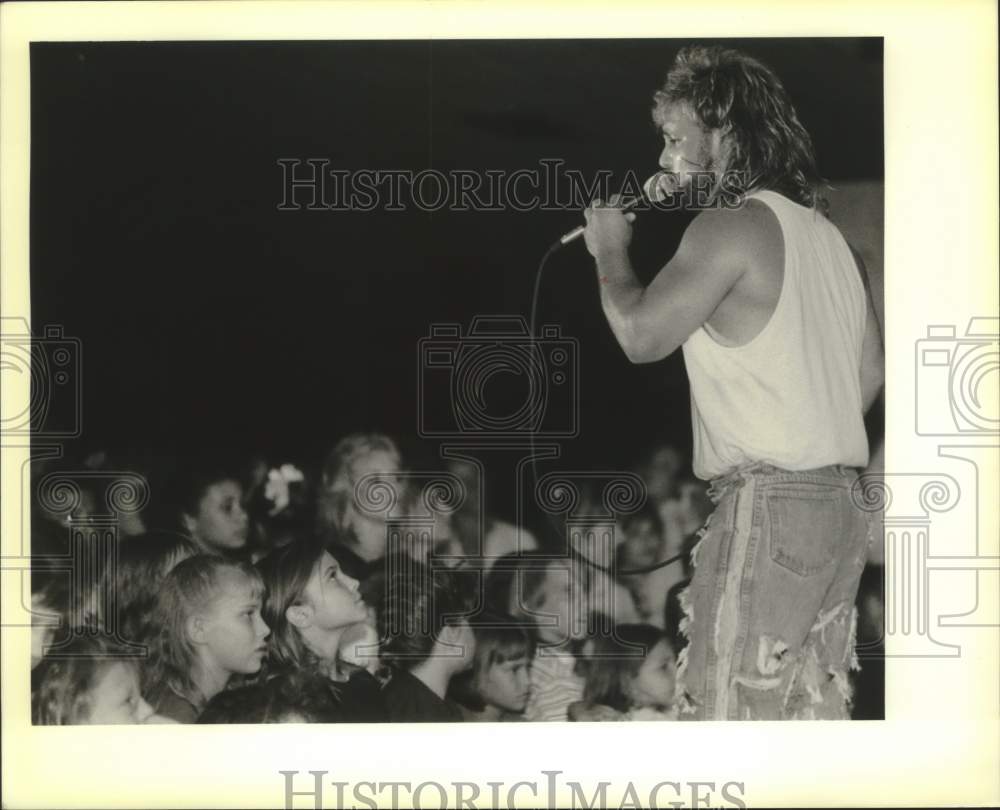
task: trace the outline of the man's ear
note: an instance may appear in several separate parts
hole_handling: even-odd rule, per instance
[[[288,607],[285,612],[285,616],[289,623],[300,630],[310,627],[312,623],[313,613],[312,608],[307,605],[295,604]]]
[[[188,618],[185,624],[185,630],[190,640],[195,644],[202,644],[206,643],[206,624],[202,616],[198,614],[194,614]]]

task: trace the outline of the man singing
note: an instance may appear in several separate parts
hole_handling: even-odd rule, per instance
[[[633,215],[598,200],[586,212],[586,246],[595,259],[604,313],[627,357],[634,363],[656,362],[682,346],[691,388],[695,473],[710,482],[715,508],[692,555],[696,573],[682,599],[687,646],[680,655],[677,700],[686,719],[847,719],[850,700],[848,670],[854,665],[854,603],[868,548],[868,523],[852,498],[852,486],[870,456],[862,419],[883,384],[881,337],[860,262],[837,228],[820,212],[819,183],[811,142],[779,80],[767,67],[741,53],[719,47],[690,47],[679,53],[662,89],[655,93],[653,115],[665,141],[659,161],[673,192],[701,205],[673,257],[646,288],[636,278],[628,254]]]

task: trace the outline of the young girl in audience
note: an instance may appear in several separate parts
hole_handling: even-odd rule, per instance
[[[366,635],[372,664],[377,663],[377,639],[373,626],[370,633],[355,632],[359,626],[371,622],[368,608],[358,590],[358,581],[344,573],[337,560],[316,541],[310,539],[296,541],[273,551],[257,563],[267,591],[263,606],[263,616],[272,633],[269,643],[270,654],[267,670],[270,677],[292,673],[318,674],[334,684],[341,710],[341,719],[360,722],[379,722],[385,719],[379,684],[365,668],[348,663],[345,659],[361,660],[366,652]],[[352,649],[343,649],[349,637]]]
[[[506,582],[508,589],[506,610],[509,615],[534,627],[538,644],[531,666],[530,674],[531,690],[524,718],[533,721],[566,721],[568,705],[582,698],[584,682],[575,672],[575,648],[587,631],[584,613],[587,602],[587,572],[583,563],[567,560],[551,561],[541,567],[527,564],[528,557]],[[498,563],[491,572],[495,583],[502,573]],[[497,600],[495,585],[488,583],[491,598]]]
[[[488,722],[522,720],[530,692],[530,670],[536,647],[533,635],[521,627],[510,627],[508,617],[496,616],[481,613],[474,628],[476,644],[472,668],[452,678],[450,694],[462,707],[466,720]]]
[[[58,654],[45,655],[32,674],[32,723],[43,725],[111,725],[156,722],[152,709],[140,694],[138,664],[132,659],[112,657],[112,649],[101,635],[79,635],[58,649]]]
[[[179,526],[197,545],[200,551],[207,554],[215,554],[234,559],[241,559],[246,556],[246,548],[249,530],[249,518],[243,506],[243,492],[238,471],[226,462],[195,460],[175,480],[173,499]]]
[[[579,668],[586,680],[583,700],[570,708],[569,715],[571,720],[585,721],[606,720],[671,720],[676,718],[672,709],[676,672],[676,660],[673,648],[662,630],[647,624],[618,624],[613,634],[597,636],[584,643]]]
[[[624,572],[644,569],[662,563],[679,552],[680,548],[668,547],[665,540],[662,519],[652,504],[647,503],[640,510],[625,517],[622,521],[623,542],[617,548],[617,575],[633,597],[639,621],[660,627],[664,627],[664,614],[668,591],[685,578],[684,567],[681,560],[641,573],[629,574]],[[627,623],[627,618],[615,616],[619,623]]]
[[[386,484],[395,490],[399,499],[403,492],[403,485],[398,475],[402,467],[401,454],[395,442],[387,435],[356,433],[341,439],[329,453],[324,463],[317,498],[316,526],[320,539],[334,554],[350,575],[363,581],[380,568],[386,552],[386,527],[384,516],[364,509],[358,501],[356,487],[364,477],[378,475],[385,476]]]
[[[159,713],[179,722],[194,722],[208,701],[226,687],[233,676],[254,674],[259,671],[267,651],[265,640],[270,632],[260,613],[264,587],[258,572],[247,564],[208,555],[198,555],[180,562],[165,578],[159,591],[154,621],[160,631],[150,652],[149,699]]]
[[[475,637],[468,623],[463,617],[469,602],[460,586],[461,575],[452,570],[433,570],[414,562],[389,578],[378,618],[382,660],[389,666],[391,676],[383,691],[389,722],[455,722],[464,720],[460,707],[446,696],[453,677],[471,666],[475,650]]]

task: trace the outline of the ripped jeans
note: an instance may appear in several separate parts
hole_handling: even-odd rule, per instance
[[[677,701],[681,719],[712,720],[849,719],[851,694],[847,671],[858,667],[854,649],[856,618],[854,603],[867,554],[869,536],[867,515],[851,499],[856,470],[838,466],[794,472],[757,462],[714,480],[708,494],[717,505],[692,553],[693,579],[680,598],[684,613],[680,629],[689,641],[678,658]]]

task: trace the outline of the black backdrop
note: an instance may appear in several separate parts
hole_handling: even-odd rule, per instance
[[[677,40],[458,41],[193,43],[34,43],[31,52],[31,303],[34,328],[56,323],[81,341],[84,445],[174,447],[187,442],[238,447],[316,460],[337,436],[361,428],[412,436],[416,427],[417,342],[435,321],[467,324],[475,314],[528,314],[536,264],[551,240],[580,221],[579,212],[387,212],[278,211],[284,190],[279,159],[323,158],[342,169],[534,169],[542,158],[559,159],[588,177],[605,168],[621,179],[630,170],[643,177],[655,171],[660,142],[649,118],[650,99],[683,41]],[[576,464],[625,465],[657,435],[689,445],[688,393],[680,355],[641,368],[627,363],[604,322],[591,263],[578,243],[549,263],[540,298],[540,317],[580,343],[580,437],[565,444],[565,457]],[[882,45],[879,39],[731,40],[773,67],[782,78],[816,144],[821,172],[833,181],[882,178]],[[687,219],[680,214],[649,214],[638,227],[634,245],[639,272],[649,275],[667,260]]]

